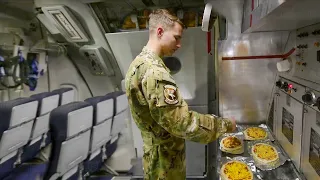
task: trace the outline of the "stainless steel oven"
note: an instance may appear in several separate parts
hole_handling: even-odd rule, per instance
[[[306,104],[304,112],[304,119],[302,139],[302,146],[301,165],[301,169],[304,174],[308,180],[320,180],[320,113],[319,109],[320,101],[320,92],[308,89],[304,97]]]
[[[277,117],[275,120],[275,124],[274,128],[276,137],[284,149],[292,160],[298,170],[300,166],[301,143],[301,139],[303,120],[303,104],[302,97],[305,92],[305,87],[285,79],[280,79],[281,84],[278,83],[279,91],[278,96],[276,101],[277,103],[276,111]]]

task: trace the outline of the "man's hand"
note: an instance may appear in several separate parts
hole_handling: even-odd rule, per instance
[[[224,119],[228,119],[229,123],[228,124],[228,128],[227,129],[229,130],[226,130],[230,133],[233,132],[237,130],[236,123],[236,121],[234,117],[232,115],[230,118],[226,118]],[[214,118],[219,117],[213,114],[212,115]],[[230,121],[231,123],[231,127],[232,127],[230,131]]]
[[[236,131],[237,127],[236,126],[236,121],[234,117],[229,118],[231,119],[232,125],[232,132]]]

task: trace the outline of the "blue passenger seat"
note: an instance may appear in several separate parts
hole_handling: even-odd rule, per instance
[[[1,121],[0,126],[0,180],[6,176],[13,170],[15,166],[21,165],[21,156],[24,147],[28,142],[31,136],[32,129],[37,110],[38,105],[38,101],[33,98],[20,98],[8,101],[0,103],[0,117]]]
[[[87,157],[89,152],[91,131],[92,127],[93,117],[93,107],[89,103],[83,102],[72,102],[61,106],[53,110],[50,115],[50,128],[52,143],[52,152],[50,158],[48,171],[44,179],[46,180],[65,179],[69,179],[72,177],[77,177],[81,172],[83,168],[83,162]]]
[[[87,178],[90,174],[95,172],[99,170],[102,166],[106,157],[105,152],[106,154],[106,146],[107,142],[111,140],[111,127],[114,111],[114,101],[112,97],[104,96],[95,97],[84,100],[89,103],[94,107],[93,120],[93,125],[91,138],[90,151],[89,156],[85,163],[84,169],[84,173]]]

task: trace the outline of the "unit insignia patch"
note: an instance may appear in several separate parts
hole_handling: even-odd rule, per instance
[[[179,102],[178,99],[177,92],[177,88],[171,85],[165,85],[164,88],[164,96],[165,100],[164,100],[166,103],[171,105],[176,104]]]

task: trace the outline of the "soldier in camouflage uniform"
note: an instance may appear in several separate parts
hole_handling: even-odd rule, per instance
[[[148,44],[144,47],[142,51],[135,59],[130,66],[126,75],[125,82],[126,90],[132,115],[134,120],[141,132],[144,144],[143,146],[144,154],[143,159],[144,179],[151,180],[186,180],[185,146],[185,139],[192,141],[206,144],[215,140],[221,135],[226,132],[232,132],[235,128],[235,124],[233,120],[228,119],[206,114],[202,114],[189,110],[187,104],[182,97],[176,84],[168,69],[160,57],[167,55],[171,55],[181,46],[180,41],[183,29],[183,25],[179,19],[165,10],[155,10],[150,16],[149,25],[150,36]]]

